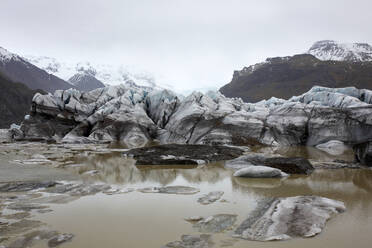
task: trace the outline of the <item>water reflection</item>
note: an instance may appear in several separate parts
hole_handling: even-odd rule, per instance
[[[214,184],[226,178],[231,176],[231,172],[224,169],[222,163],[213,163],[198,167],[194,165],[186,166],[145,166],[137,167],[135,164],[135,160],[123,157],[118,153],[114,154],[96,155],[95,156],[81,157],[74,161],[82,166],[73,165],[68,168],[81,175],[87,180],[94,180],[112,184],[135,184],[149,182],[161,185],[167,185],[172,183],[179,177],[185,179],[188,183],[197,184],[202,182],[206,182]],[[98,173],[86,173],[90,171],[98,171]]]
[[[366,198],[372,197],[372,170],[366,169],[355,170],[351,169],[323,170],[317,170],[309,176],[305,176],[293,175],[286,179],[259,179],[239,178],[233,177],[231,171],[224,169],[223,162],[213,163],[203,166],[154,166],[136,167],[135,160],[122,157],[120,153],[110,153],[112,154],[97,155],[77,158],[75,162],[81,164],[81,166],[73,166],[69,168],[82,176],[86,180],[90,180],[99,181],[111,184],[141,184],[168,185],[173,183],[180,178],[186,183],[195,185],[203,183],[216,184],[225,184],[226,179],[230,182],[230,186],[233,191],[246,195],[255,195],[261,197],[286,197],[300,195],[317,195],[345,201],[348,205],[352,206]],[[85,173],[90,171],[97,171],[97,173]],[[369,205],[371,201],[363,201]],[[302,152],[298,148],[296,152]]]
[[[320,150],[314,147],[304,146],[290,146],[286,147],[260,147],[253,150],[260,153],[270,153],[279,154],[283,156],[290,157],[303,157],[309,159],[323,162],[337,160],[342,160],[351,162],[354,161],[354,153],[352,149],[346,150],[343,154],[339,155],[332,155],[326,152]]]
[[[239,241],[231,245],[236,248],[255,247],[274,247],[341,247],[346,248],[352,246],[354,242],[349,236],[358,241],[357,247],[367,247],[371,240],[370,233],[372,229],[370,214],[372,210],[372,170],[343,169],[331,170],[317,170],[309,176],[291,176],[286,179],[259,179],[237,178],[232,176],[232,171],[224,169],[223,163],[216,163],[204,166],[155,166],[137,167],[134,160],[122,157],[120,152],[77,157],[74,161],[75,165],[66,167],[82,176],[84,180],[100,181],[112,184],[131,185],[135,188],[160,185],[180,185],[198,187],[202,193],[194,196],[183,195],[143,194],[139,192],[133,192],[129,194],[108,196],[100,195],[81,199],[56,211],[44,221],[48,223],[76,234],[76,239],[65,247],[100,247],[104,246],[115,247],[138,247],[158,247],[182,235],[194,232],[191,226],[183,220],[184,217],[197,215],[206,216],[224,213],[237,214],[240,223],[254,207],[259,198],[272,197],[287,197],[301,195],[313,195],[322,196],[342,201],[346,204],[347,212],[328,222],[325,232],[315,238],[293,240],[288,242],[268,243],[261,243],[246,241]],[[196,201],[201,194],[224,190],[223,197],[227,202],[216,202],[207,206],[201,205]],[[280,150],[275,151],[302,157],[304,150],[299,149],[294,150],[289,149],[284,151]],[[226,233],[212,236],[216,242],[216,247],[223,247],[221,240],[226,240]],[[311,156],[319,156],[312,153],[305,153]],[[102,214],[102,209],[110,209]],[[85,173],[90,171],[98,171],[95,173]]]
[[[372,171],[368,169],[359,170],[345,169],[341,169],[337,170],[317,170],[312,174],[308,176],[292,176],[289,178],[284,180],[278,179],[271,179],[267,180],[261,179],[235,178],[232,179],[232,188],[235,190],[247,195],[257,195],[261,197],[287,197],[299,195],[316,195],[344,201],[349,209],[350,208],[361,206],[368,208],[371,206],[372,188]]]

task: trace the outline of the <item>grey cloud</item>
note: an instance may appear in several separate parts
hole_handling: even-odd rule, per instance
[[[0,31],[0,45],[16,53],[54,56],[58,58],[121,63],[137,67],[154,73],[158,80],[163,80],[180,89],[207,87],[220,87],[231,79],[233,70],[264,60],[266,57],[290,55],[306,51],[315,40],[332,39],[348,42],[372,42],[372,32],[370,32],[370,22],[372,1],[357,0],[351,1],[344,0],[310,1],[288,0],[176,0],[51,0],[1,0]]]

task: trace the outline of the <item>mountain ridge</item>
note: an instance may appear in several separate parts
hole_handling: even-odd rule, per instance
[[[30,63],[18,55],[10,52],[4,48],[0,47],[0,73],[1,73],[12,81],[22,83],[31,89],[39,89],[53,93],[56,90],[61,89],[65,89],[74,88],[74,86],[67,82],[45,71]]]
[[[228,97],[239,97],[248,102],[256,102],[273,97],[288,99],[292,96],[301,94],[309,90],[316,85],[325,87],[338,88],[353,86],[359,88],[372,89],[372,62],[323,61],[309,54],[302,54],[286,57],[268,58],[265,62],[246,67],[239,71],[235,71],[231,82],[220,88],[220,92]]]
[[[264,62],[259,63],[234,71],[232,80],[218,90],[227,97],[239,97],[248,102],[256,102],[273,97],[288,99],[292,96],[301,94],[309,90],[316,85],[325,87],[338,88],[353,86],[360,88],[372,89],[372,47],[366,43],[340,43],[330,40],[322,40],[314,43],[306,53],[291,56],[267,58]]]

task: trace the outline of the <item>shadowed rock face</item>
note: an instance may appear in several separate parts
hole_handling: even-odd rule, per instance
[[[218,93],[210,92],[206,94],[195,92],[182,100],[174,93],[164,90],[156,90],[131,84],[112,86],[83,93],[76,90],[56,91],[54,95],[46,95],[36,94],[33,99],[31,115],[21,126],[19,135],[14,138],[21,140],[40,139],[48,140],[52,139],[68,143],[111,142],[119,141],[130,147],[144,146],[149,142],[156,140],[163,144],[176,143],[180,144],[243,145],[261,144],[272,145],[306,145],[313,146],[335,140],[352,145],[372,140],[372,92],[368,90],[360,90],[352,87],[336,89],[317,87],[302,95],[286,100],[274,98],[254,104],[244,103],[239,99],[227,98]]]
[[[226,160],[240,156],[244,152],[241,149],[232,147],[220,146],[198,145],[191,145],[171,144],[166,145],[162,145],[149,147],[137,148],[124,152],[125,155],[132,157],[137,160],[136,163],[138,165],[164,165],[187,164],[196,164],[218,161]]]
[[[364,142],[366,143],[359,144],[354,146],[353,148],[355,152],[355,156],[358,163],[359,162],[367,166],[372,167],[372,143],[370,142]]]

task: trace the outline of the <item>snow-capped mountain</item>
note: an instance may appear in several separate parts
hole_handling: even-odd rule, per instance
[[[366,43],[339,43],[335,41],[331,40],[325,40],[319,41],[314,43],[312,47],[306,52],[316,57],[321,60],[349,61],[350,62],[361,62],[372,61],[372,46]]]
[[[70,62],[60,61],[56,59],[51,57],[41,56],[25,56],[29,62],[45,70],[50,73],[63,79],[67,81],[71,81],[69,80],[76,75],[80,75],[84,74],[87,75],[92,76],[106,85],[115,85],[123,83],[133,82],[138,85],[156,88],[170,88],[166,86],[163,87],[155,83],[155,79],[151,74],[143,72],[135,72],[131,71],[122,65],[106,64],[102,64],[87,62]]]
[[[53,92],[58,89],[66,89],[73,88],[74,86],[63,80],[55,76],[50,74],[34,65],[22,57],[5,49],[5,48],[0,47],[0,73],[11,81],[14,82],[22,83],[31,89],[39,89],[50,92]]]

